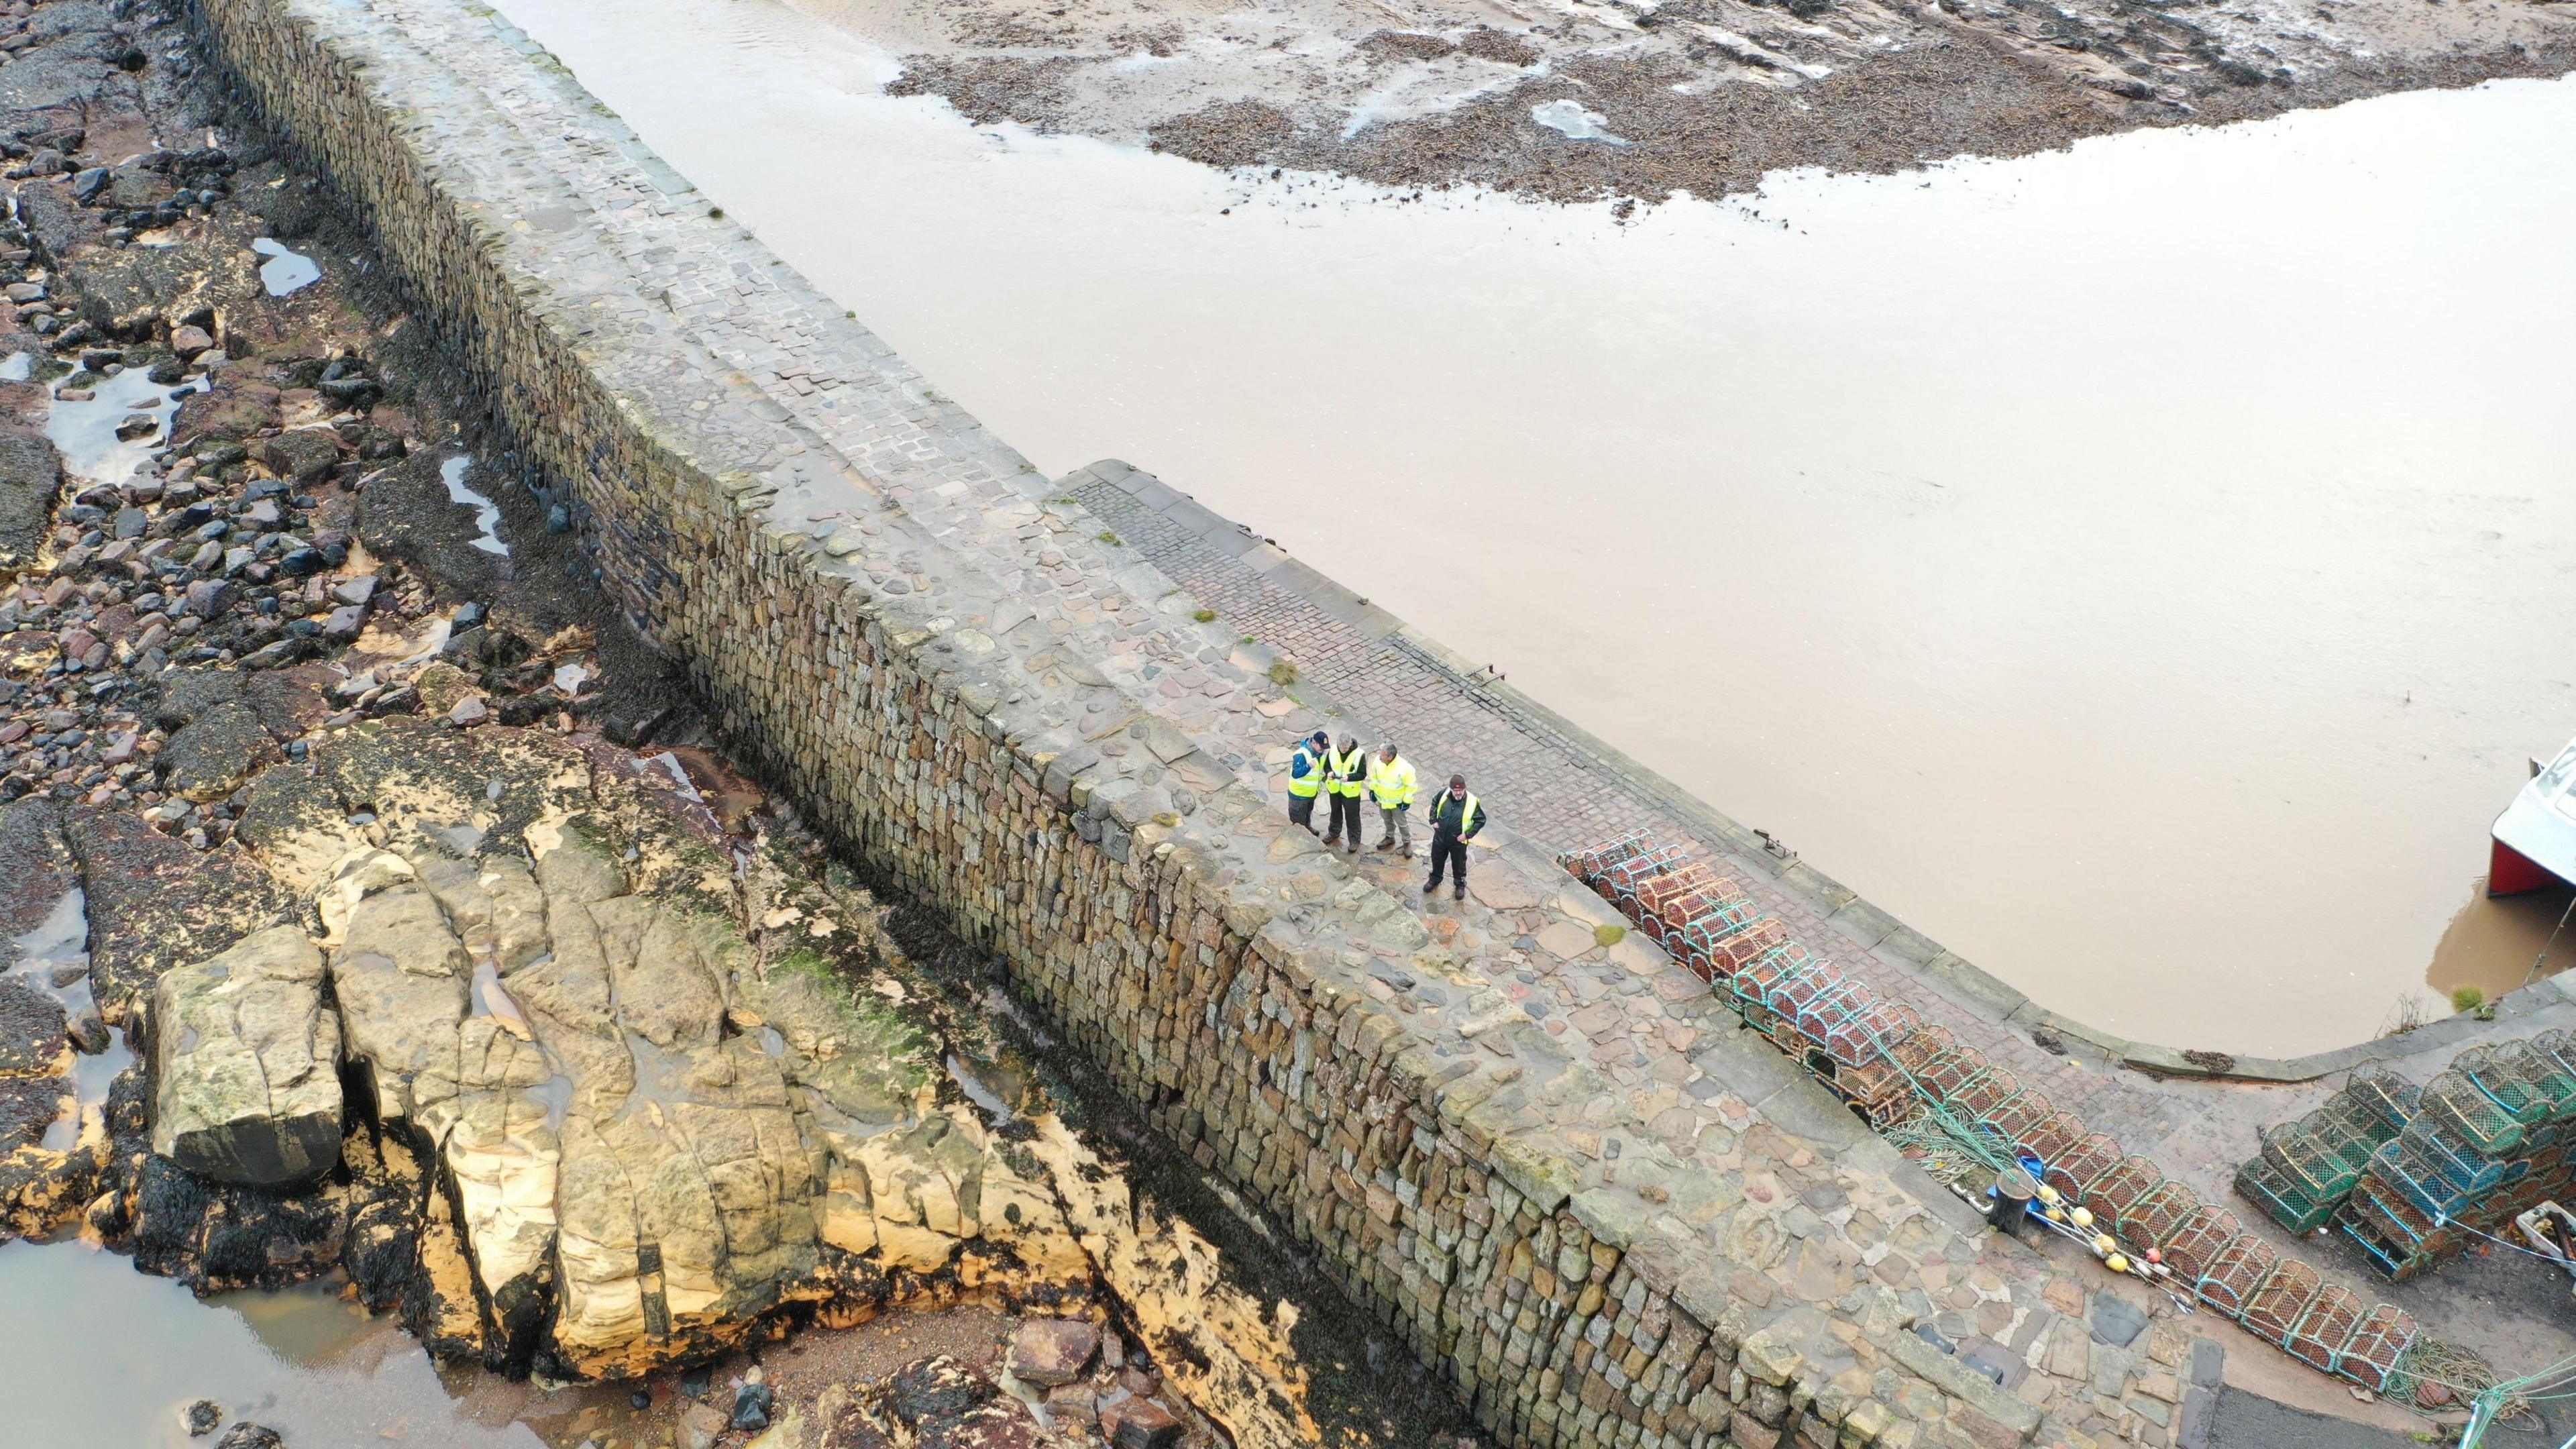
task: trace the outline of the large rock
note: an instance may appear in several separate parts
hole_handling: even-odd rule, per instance
[[[273,738],[256,713],[243,703],[229,701],[215,704],[171,737],[158,756],[166,791],[199,804],[220,800],[240,789],[256,771],[279,756]]]
[[[741,1343],[789,1305],[984,1291],[1079,1299],[1091,1271],[1046,1182],[1017,1170],[973,1111],[937,1102],[937,1054],[921,1030],[878,993],[856,991],[820,949],[861,951],[851,926],[822,924],[827,901],[807,900],[820,948],[756,948],[732,916],[738,872],[711,817],[678,816],[631,755],[504,727],[466,735],[408,724],[347,730],[315,743],[310,770],[263,775],[239,831],[266,868],[312,900],[351,1058],[379,1112],[432,1150],[438,1184],[422,1253],[438,1278],[432,1337],[445,1346],[576,1375],[632,1377]]]
[[[39,435],[0,428],[0,570],[15,571],[33,562],[42,546],[62,482],[61,463],[51,442]]]
[[[280,925],[257,933],[211,959],[166,973],[155,988],[151,1016],[154,1084],[153,1150],[202,1177],[245,1186],[285,1187],[311,1179],[338,1162],[343,1141],[344,1109],[338,1074],[341,1036],[338,1014],[324,1002],[325,959],[299,929]]]
[[[1097,1327],[1082,1320],[1032,1319],[1020,1325],[1009,1352],[1008,1365],[1013,1375],[1025,1381],[1050,1388],[1072,1383],[1083,1376],[1099,1343]]]
[[[0,977],[0,1077],[27,1077],[52,1075],[59,1071],[70,1051],[65,1034],[67,1015],[60,1002],[31,983],[16,977]]]

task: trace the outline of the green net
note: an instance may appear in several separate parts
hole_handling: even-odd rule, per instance
[[[2469,1073],[2454,1067],[2435,1076],[2424,1088],[2419,1116],[2408,1125],[2408,1134],[2431,1140],[2457,1143],[2467,1154],[2499,1160],[2510,1156],[2524,1141],[2528,1120],[2487,1093]]]

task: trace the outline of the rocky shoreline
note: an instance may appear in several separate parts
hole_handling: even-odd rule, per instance
[[[439,1357],[519,1378],[635,1385],[617,1421],[638,1443],[807,1445],[1290,1444],[1339,1411],[1390,1443],[1454,1438],[1462,1415],[1416,1371],[1408,1422],[1312,1403],[1292,1334],[1354,1360],[1359,1337],[1262,1302],[1190,1222],[1165,1212],[1075,1125],[1093,1119],[995,1031],[981,973],[933,974],[914,955],[950,950],[929,922],[905,927],[782,806],[729,767],[677,673],[601,601],[558,506],[437,385],[448,370],[327,193],[215,90],[173,8],[101,0],[0,10],[0,137],[13,198],[0,243],[0,769],[0,925],[15,944],[0,990],[0,1238],[79,1236],[204,1293],[318,1281],[403,1324]],[[762,1373],[764,1345],[923,1309],[973,1311],[973,1343],[851,1376]],[[228,1418],[213,1402],[173,1413],[211,1434]],[[274,1443],[245,1421],[216,1442]]]

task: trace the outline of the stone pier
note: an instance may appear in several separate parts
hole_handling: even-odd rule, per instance
[[[371,227],[412,304],[470,368],[469,388],[585,542],[600,585],[692,673],[735,743],[846,847],[994,954],[1182,1153],[1231,1182],[1314,1248],[1352,1298],[1400,1332],[1502,1442],[1516,1446],[2193,1444],[2217,1381],[2217,1350],[2134,1308],[2116,1280],[1996,1238],[1534,848],[1499,826],[1479,842],[1471,901],[1424,900],[1406,862],[1335,854],[1286,824],[1270,763],[1299,708],[1236,628],[1139,556],[676,176],[523,34],[465,0],[196,0],[195,13],[219,62]]]

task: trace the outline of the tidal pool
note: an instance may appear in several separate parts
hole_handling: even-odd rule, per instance
[[[2395,96],[2238,127],[2133,133],[2010,162],[1960,161],[1893,177],[1780,174],[1756,197],[1553,209],[1477,193],[1405,195],[1313,176],[1237,176],[1090,140],[969,126],[939,101],[884,97],[890,57],[776,0],[503,0],[501,7],[718,202],[1051,475],[1109,455],[1139,464],[1407,617],[2046,1004],[2116,1030],[2177,1045],[2294,1054],[2368,1035],[2423,985],[2455,915],[2481,926],[2486,827],[2540,755],[2576,735],[2576,680],[2561,641],[2575,589],[2576,276],[2563,241],[2576,217],[2576,82],[2520,82]],[[2467,930],[2441,968],[2450,980],[2519,976],[2520,929]]]
[[[203,1304],[173,1281],[136,1273],[125,1258],[77,1243],[39,1244],[20,1241],[0,1248],[0,1391],[10,1401],[10,1443],[168,1449],[211,1441],[190,1439],[181,1415],[189,1402],[210,1397],[224,1409],[226,1425],[245,1418],[281,1431],[289,1444],[411,1444],[473,1449],[541,1449],[545,1441],[526,1424],[509,1422],[525,1392],[505,1384],[461,1381],[453,1394],[425,1352],[389,1319],[368,1319],[322,1285],[284,1292],[230,1294]],[[478,1418],[468,1396],[478,1388],[503,1401],[492,1418]]]

